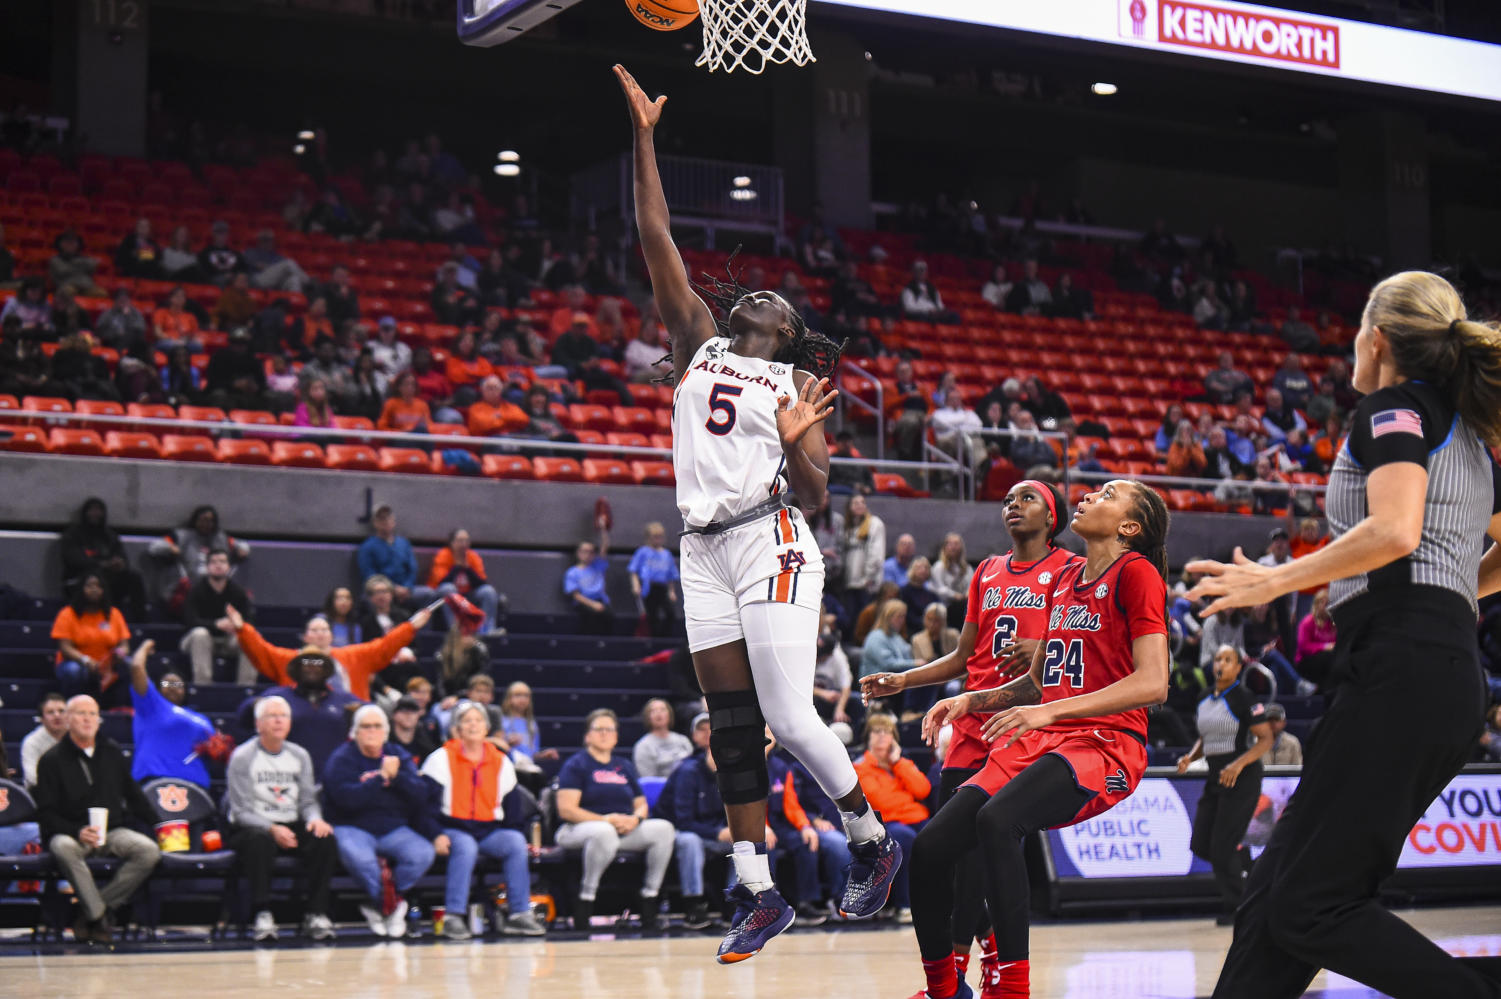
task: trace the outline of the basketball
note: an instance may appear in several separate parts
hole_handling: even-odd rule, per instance
[[[627,6],[635,18],[644,25],[658,31],[673,31],[684,27],[696,20],[699,14],[697,0],[625,0]]]

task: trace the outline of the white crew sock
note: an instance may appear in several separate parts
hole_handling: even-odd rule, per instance
[[[756,894],[773,886],[768,857],[764,843],[759,844],[748,841],[736,841],[733,845],[732,858],[737,880],[752,892]]]
[[[840,814],[849,841],[853,843],[864,843],[881,840],[886,834],[884,826],[876,812],[867,801],[863,813],[858,814],[841,810]]]

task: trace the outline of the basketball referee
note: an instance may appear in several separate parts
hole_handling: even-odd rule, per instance
[[[1437,274],[1405,271],[1372,289],[1355,342],[1355,387],[1364,395],[1330,477],[1327,506],[1333,542],[1317,553],[1272,568],[1248,561],[1237,548],[1232,565],[1200,560],[1185,569],[1205,576],[1188,596],[1215,598],[1205,614],[1261,604],[1289,592],[1327,583],[1338,635],[1331,674],[1332,702],[1311,739],[1300,783],[1250,878],[1214,999],[1276,999],[1301,995],[1322,966],[1398,999],[1501,997],[1501,985],[1478,966],[1451,957],[1378,903],[1378,885],[1395,869],[1404,839],[1425,809],[1466,761],[1480,733],[1486,697],[1476,646],[1477,596],[1501,590],[1501,545],[1481,556],[1486,534],[1501,540],[1501,479],[1485,445],[1501,445],[1501,329],[1468,319],[1457,291]]]

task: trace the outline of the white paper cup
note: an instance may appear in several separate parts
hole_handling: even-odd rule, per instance
[[[104,840],[107,834],[108,818],[109,809],[102,807],[89,807],[88,812],[90,826],[96,828],[102,841]]]

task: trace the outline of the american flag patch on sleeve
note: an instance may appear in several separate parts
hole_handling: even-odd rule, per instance
[[[1421,437],[1424,433],[1421,419],[1415,411],[1408,409],[1392,409],[1376,413],[1371,418],[1371,429],[1373,438],[1392,433],[1412,434]]]

